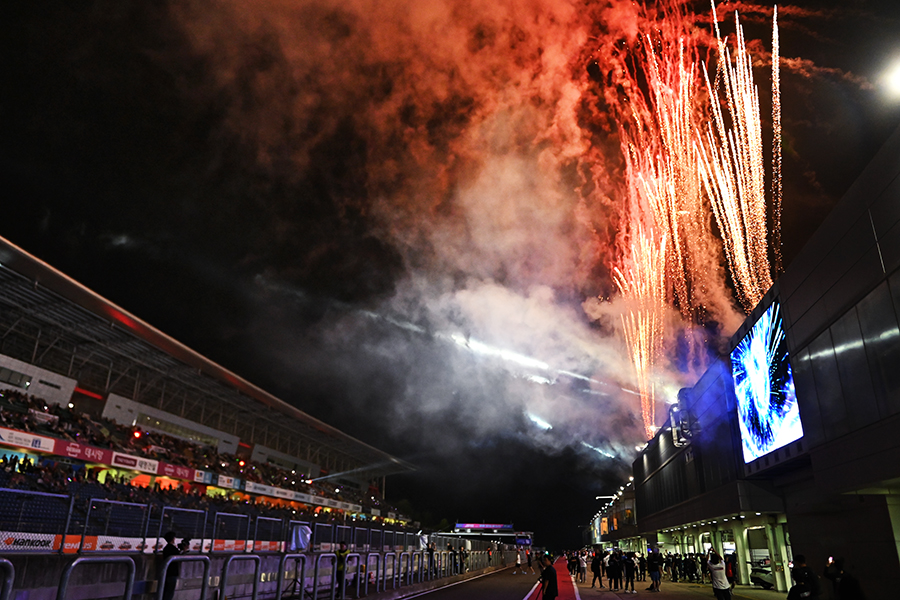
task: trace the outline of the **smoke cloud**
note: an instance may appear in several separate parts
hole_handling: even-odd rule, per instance
[[[308,263],[328,264],[329,256],[355,252],[349,276],[371,279],[362,293],[343,298],[338,282],[319,300],[302,299],[306,310],[318,303],[316,327],[304,333],[304,348],[287,352],[288,338],[263,350],[312,377],[340,379],[349,403],[376,406],[395,436],[409,436],[427,423],[453,418],[475,438],[516,432],[545,447],[563,448],[581,441],[623,457],[641,438],[634,372],[619,333],[623,309],[608,275],[628,240],[619,140],[608,107],[629,96],[641,82],[622,76],[629,48],[640,44],[649,20],[664,16],[707,48],[712,45],[709,12],[688,13],[675,1],[645,10],[625,0],[590,3],[550,0],[410,0],[387,3],[364,0],[266,0],[250,3],[223,0],[177,3],[172,11],[194,53],[204,59],[223,118],[223,130],[251,151],[260,180],[279,180],[298,191],[263,209],[273,212],[272,235],[255,241],[258,255],[271,253],[270,244],[299,247],[295,257],[283,253],[277,265],[268,264],[260,294],[297,302],[310,278]],[[708,281],[695,289],[713,326],[696,330],[670,313],[668,348],[712,346],[741,321],[717,251],[702,256]],[[707,356],[679,357],[674,350],[655,375],[663,399],[703,370]],[[314,232],[321,203],[329,204],[331,238]],[[368,382],[381,382],[390,401],[377,402]],[[768,11],[731,3],[719,11],[741,7],[755,17]],[[781,14],[808,18],[819,14],[790,8]],[[531,414],[553,426],[536,434]],[[348,238],[370,241],[344,247]],[[259,339],[286,337],[280,330]]]

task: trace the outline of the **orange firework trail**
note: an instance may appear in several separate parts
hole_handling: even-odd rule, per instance
[[[662,347],[663,326],[666,309],[666,287],[665,274],[667,239],[666,234],[654,235],[652,230],[646,233],[640,226],[635,233],[637,238],[630,246],[629,266],[622,270],[616,267],[613,274],[615,282],[624,297],[633,308],[621,317],[625,339],[630,351],[632,361],[639,376],[638,382],[641,399],[641,411],[646,435],[651,438],[655,432],[655,388],[650,376],[653,365]]]
[[[622,318],[624,336],[638,381],[645,429],[649,437],[655,430],[655,391],[652,383],[654,366],[663,351],[665,309],[672,302],[687,322],[703,321],[710,304],[709,282],[721,276],[717,265],[724,250],[739,301],[749,311],[772,284],[767,252],[765,173],[758,97],[752,76],[752,65],[739,23],[734,62],[715,25],[715,37],[719,55],[717,83],[723,84],[730,128],[707,74],[699,75],[699,51],[690,19],[678,3],[668,2],[649,23],[653,35],[641,35],[641,48],[614,73],[628,99],[611,103],[622,111],[616,115],[624,159],[629,224],[624,236],[631,238],[615,272],[615,282],[631,308]],[[776,149],[773,159],[773,221],[777,253],[780,210],[780,101],[777,64],[777,26],[773,33],[773,119]],[[713,214],[723,239],[717,240],[711,228]]]

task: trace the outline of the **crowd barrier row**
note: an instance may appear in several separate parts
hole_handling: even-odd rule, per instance
[[[336,553],[300,554],[282,554],[279,559],[276,585],[263,592],[260,584],[265,580],[262,572],[263,556],[255,554],[232,554],[225,560],[216,587],[218,598],[240,596],[258,600],[261,594],[269,598],[329,598],[333,600],[366,597],[373,587],[375,593],[480,570],[490,566],[493,558],[497,567],[514,561],[514,551],[498,552],[491,557],[487,551],[473,551],[466,557],[450,551],[433,552],[422,550],[408,552],[350,553],[345,556],[343,572],[339,568]],[[122,584],[122,600],[131,600],[136,583],[136,565],[131,555],[81,556],[66,564],[61,573],[56,596],[56,600],[67,600],[73,572],[81,565],[123,565],[126,569],[124,581],[121,577],[110,583]],[[200,586],[194,589],[199,600],[210,600],[210,556],[185,554],[167,557],[161,564],[154,599],[162,600],[170,566],[183,563],[200,563],[202,567]],[[250,582],[250,591],[229,589],[229,578],[233,564],[240,561],[253,562],[253,576]],[[0,592],[0,600],[9,600],[13,591],[15,572],[12,562],[0,558],[0,568],[3,572],[3,586]],[[312,579],[307,579],[309,560],[314,561]],[[286,568],[293,561],[293,569]]]
[[[3,488],[0,494],[0,552],[57,552],[61,554],[81,554],[111,552],[159,553],[164,545],[163,533],[174,530],[178,539],[191,539],[191,552],[278,552],[296,549],[289,544],[297,527],[309,527],[309,543],[315,551],[332,551],[342,542],[355,551],[410,551],[421,547],[418,533],[368,525],[363,520],[340,523],[320,523],[316,519],[298,520],[149,504],[140,504],[96,498],[76,501],[74,496]],[[432,538],[440,548],[459,544],[454,538]],[[486,550],[486,542],[472,542],[470,549]]]

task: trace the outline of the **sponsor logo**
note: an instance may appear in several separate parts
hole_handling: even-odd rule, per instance
[[[114,459],[114,463],[121,466],[136,467],[138,463],[137,459],[130,456],[122,455],[117,454]]]
[[[19,548],[48,548],[52,546],[52,539],[37,539],[21,538],[9,537],[4,540],[4,545]]]

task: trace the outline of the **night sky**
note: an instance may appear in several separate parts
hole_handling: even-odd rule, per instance
[[[416,473],[388,479],[388,500],[408,500],[423,520],[510,522],[538,534],[537,543],[558,547],[580,545],[580,530],[599,507],[593,496],[611,493],[627,475],[641,428],[630,368],[611,311],[587,311],[586,300],[615,296],[609,269],[621,158],[589,68],[593,49],[620,39],[633,3],[467,0],[193,2],[108,0],[89,2],[4,2],[0,12],[2,63],[0,93],[1,235],[213,360],[321,420],[420,467]],[[900,4],[893,0],[798,3],[780,8],[782,71],[784,182],[783,240],[786,265],[900,122],[900,92],[890,94],[883,76],[900,56]],[[730,3],[719,10],[739,8],[749,37],[769,49],[770,23],[758,4]],[[691,383],[697,374],[678,372],[675,356],[668,391]],[[766,69],[757,72],[766,123]],[[719,341],[731,334],[719,323],[706,328]],[[529,413],[554,426],[546,431],[528,417]]]

